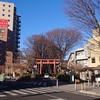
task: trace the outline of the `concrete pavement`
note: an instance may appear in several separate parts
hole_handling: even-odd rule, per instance
[[[55,86],[55,88],[57,88],[67,91],[73,92],[77,92],[87,94],[95,95],[96,96],[100,96],[100,86],[97,86],[95,83],[94,88],[90,82],[89,87],[87,82],[85,85],[85,89],[83,88],[84,86],[84,84],[80,84],[80,83],[76,85],[76,89],[75,86],[75,84],[70,84],[61,82],[60,81],[58,86]]]

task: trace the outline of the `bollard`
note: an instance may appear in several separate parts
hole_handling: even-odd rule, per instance
[[[86,90],[86,83],[84,81],[84,90]]]
[[[88,80],[88,87],[89,85],[89,78]]]
[[[83,83],[81,83],[81,90],[83,90]]]
[[[99,81],[97,81],[97,85],[99,88]]]
[[[95,82],[93,82],[93,90],[94,88]]]
[[[56,81],[56,86],[58,86],[58,78]]]
[[[77,85],[75,80],[75,90],[77,90]]]

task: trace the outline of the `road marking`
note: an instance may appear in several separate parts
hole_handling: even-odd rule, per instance
[[[47,86],[45,85],[48,83],[44,82],[43,86]]]
[[[35,83],[32,84],[35,85],[39,82],[35,82]]]
[[[20,89],[21,91],[33,94],[37,94],[39,93],[33,92],[28,90]]]
[[[0,94],[0,97],[6,97],[6,95]]]
[[[8,91],[3,92],[5,93],[13,96],[19,95]]]
[[[47,93],[47,92],[34,89],[29,89],[27,90],[33,91],[39,93]]]
[[[32,82],[28,83],[30,84],[34,83]]]
[[[23,83],[26,84],[30,82],[28,82]]]
[[[41,85],[42,83],[43,82],[39,82],[38,85]]]
[[[9,86],[1,85],[0,84],[0,89],[5,88],[7,88]]]
[[[16,90],[11,90],[14,92],[19,93],[25,95],[29,94],[27,93]]]

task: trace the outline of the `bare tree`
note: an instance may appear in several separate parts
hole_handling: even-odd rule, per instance
[[[82,37],[81,38],[81,33],[76,29],[70,28],[66,28],[68,29],[55,29],[51,31],[46,33],[47,36],[49,40],[53,42],[57,51],[54,53],[58,53],[57,54],[60,59],[60,62],[63,62],[64,58],[65,57],[67,53],[70,53],[68,52],[74,48],[74,47],[78,45],[79,42]]]
[[[98,29],[99,33],[99,37],[100,35],[100,1],[98,0],[64,0],[64,1],[66,4],[65,10],[64,11],[67,16],[71,19],[72,22],[73,20],[73,24],[77,25],[81,30],[82,28],[82,32],[83,30],[87,35],[91,35],[91,34],[94,29]]]
[[[79,72],[85,67],[83,65],[79,63],[77,64],[76,65],[76,61],[71,61],[67,66],[68,69],[74,72]]]

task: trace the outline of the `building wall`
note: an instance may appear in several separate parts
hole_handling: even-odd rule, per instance
[[[99,40],[100,42],[100,37],[93,37],[95,38],[91,38],[88,42],[88,43],[90,47],[90,52],[89,63],[90,67],[98,67],[96,66],[100,65],[100,47]]]
[[[8,29],[14,32],[12,33],[14,34],[13,37],[14,35],[13,39],[14,37],[13,42],[13,58],[16,59],[17,57],[17,53],[19,49],[17,49],[21,46],[19,45],[20,41],[20,30],[21,24],[20,17],[22,16],[18,15],[17,14],[17,10],[13,3],[5,2],[1,2],[0,0],[0,19],[7,19],[8,21]]]
[[[72,63],[78,65],[82,65],[84,67],[88,67],[88,58],[85,53],[86,51],[85,52],[84,48],[80,48],[76,50],[75,49],[74,53],[71,53],[68,60],[68,64]]]
[[[0,19],[7,19],[8,21],[8,30],[9,28],[12,32],[13,31],[13,27],[14,13],[14,4],[13,3],[3,2],[0,1]]]

